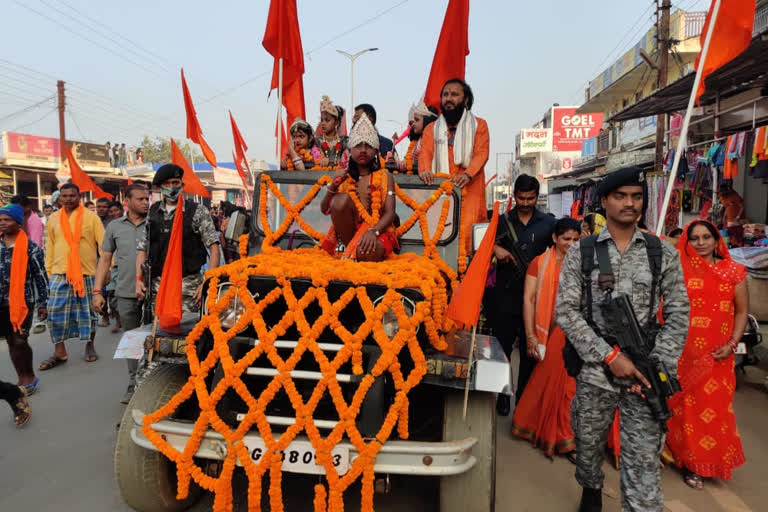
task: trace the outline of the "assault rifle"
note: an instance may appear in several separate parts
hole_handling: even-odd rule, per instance
[[[651,327],[647,333],[641,328],[630,300],[626,295],[619,295],[604,301],[601,305],[602,316],[607,326],[604,338],[611,345],[618,345],[621,351],[628,356],[635,366],[646,378],[651,385],[651,389],[642,389],[653,416],[660,424],[663,432],[667,432],[666,422],[672,415],[669,410],[666,399],[681,391],[679,381],[671,375],[667,367],[663,362],[650,359],[649,355],[652,348],[652,343],[659,329]],[[608,371],[610,379],[612,374]]]
[[[511,253],[514,260],[512,264],[518,277],[524,279],[528,267],[532,260],[529,254],[527,245],[519,242],[516,232],[507,215],[502,215],[507,225],[507,230],[502,236],[496,239],[496,243]]]
[[[151,265],[148,257],[142,264],[142,276],[145,287],[145,295],[141,302],[141,325],[151,324],[153,321],[154,313],[152,310],[152,291],[151,287],[152,283],[151,269]]]

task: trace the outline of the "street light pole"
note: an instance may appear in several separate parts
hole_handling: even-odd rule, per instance
[[[341,54],[349,59],[350,63],[350,104],[351,102],[349,111],[351,116],[354,112],[355,103],[354,102],[354,68],[355,60],[362,55],[368,52],[377,51],[379,48],[368,48],[353,54],[340,50],[336,50],[337,53]]]

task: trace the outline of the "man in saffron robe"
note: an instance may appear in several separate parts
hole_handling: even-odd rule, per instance
[[[470,86],[461,79],[456,78],[447,81],[443,86],[441,93],[441,114],[435,122],[425,128],[422,138],[422,148],[419,160],[419,175],[426,184],[432,184],[436,173],[450,174],[454,184],[460,188],[466,188],[466,194],[462,197],[461,214],[461,230],[466,233],[465,240],[467,253],[471,248],[471,238],[469,234],[473,224],[487,222],[484,167],[489,157],[489,133],[486,121],[473,115],[471,111],[474,99]]]

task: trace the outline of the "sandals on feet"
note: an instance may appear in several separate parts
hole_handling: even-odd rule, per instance
[[[27,398],[26,389],[22,386],[18,386],[21,396],[15,404],[11,405],[14,416],[14,422],[17,427],[21,427],[27,423],[31,415],[31,408]]]
[[[52,356],[40,363],[39,368],[40,371],[46,371],[56,367],[57,366],[65,364],[69,359],[61,359],[54,354]]]
[[[566,459],[573,464],[577,464],[577,458],[576,451],[574,450],[565,454]]]
[[[684,473],[684,482],[690,487],[697,490],[703,490],[703,480],[701,476],[692,472],[693,471],[685,470]]]
[[[95,350],[92,346],[86,346],[85,352],[84,355],[84,360],[87,362],[93,362],[98,361],[99,357]]]
[[[34,395],[38,390],[39,382],[39,378],[35,378],[35,380],[31,383],[22,386],[26,389],[25,390],[27,395],[27,397]]]

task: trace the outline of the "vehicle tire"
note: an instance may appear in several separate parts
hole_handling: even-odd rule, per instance
[[[159,452],[142,448],[134,443],[130,434],[135,423],[131,415],[133,409],[138,409],[146,413],[151,413],[169,401],[182,387],[189,377],[187,366],[167,364],[161,365],[151,372],[136,390],[122,417],[115,447],[115,475],[121,495],[126,504],[138,512],[179,512],[187,509],[199,499],[203,489],[191,482],[188,498],[182,501],[176,500],[177,484],[175,464],[169,460]]]
[[[472,393],[469,397],[466,422],[462,416],[464,398],[462,392],[449,392],[445,394],[443,437],[445,441],[464,439],[468,437],[478,438],[478,442],[472,449],[472,454],[477,460],[476,464],[468,471],[462,474],[442,477],[440,481],[440,512],[493,512],[495,508],[495,482],[496,476],[495,459],[497,418],[495,405],[496,397],[491,393]]]

